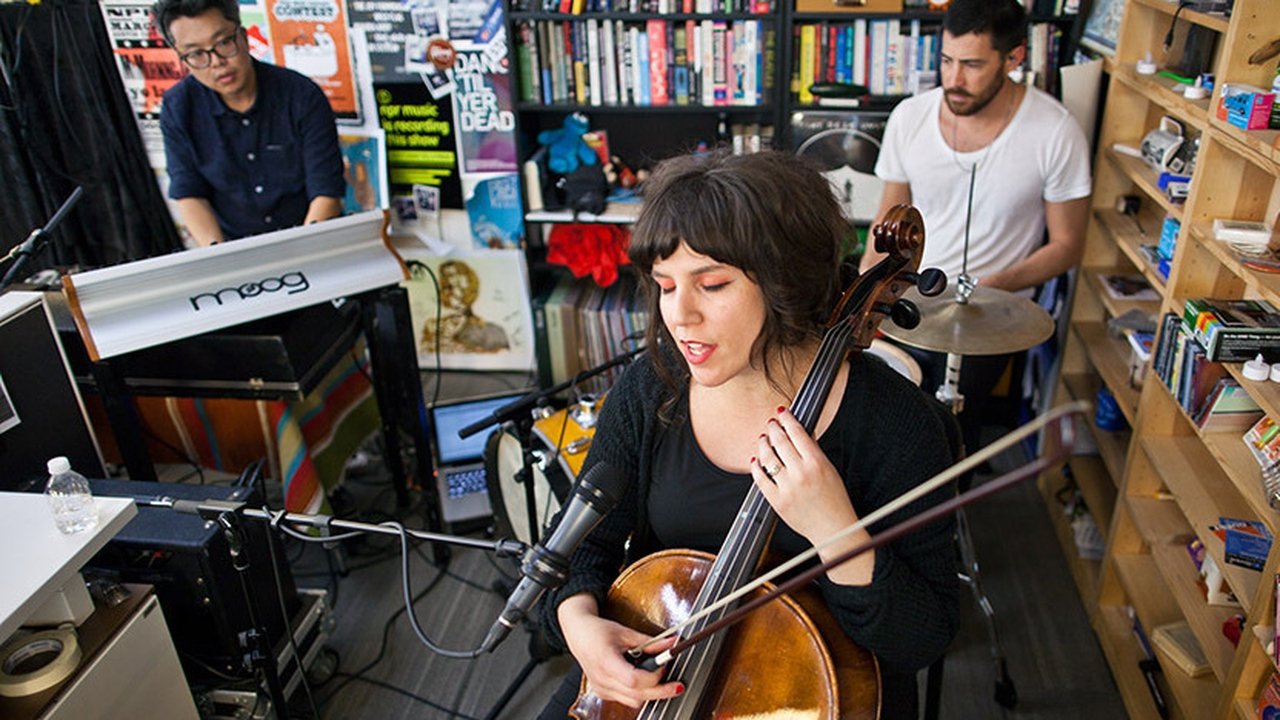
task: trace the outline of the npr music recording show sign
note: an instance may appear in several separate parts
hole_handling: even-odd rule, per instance
[[[384,238],[385,213],[378,210],[63,277],[64,291],[92,360],[107,358],[402,282],[408,276],[405,265]]]

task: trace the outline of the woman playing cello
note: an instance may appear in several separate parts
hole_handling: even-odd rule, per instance
[[[574,554],[567,584],[543,599],[543,622],[553,642],[567,647],[579,665],[540,716],[561,720],[578,693],[579,671],[599,698],[633,707],[686,692],[682,680],[635,668],[623,654],[649,637],[601,616],[606,593],[623,566],[665,547],[717,552],[752,482],[780,517],[769,551],[788,558],[818,543],[950,465],[953,460],[945,424],[950,420],[934,401],[881,361],[855,353],[839,366],[811,437],[788,409],[818,350],[826,321],[840,296],[838,244],[847,227],[825,178],[790,154],[770,152],[738,156],[719,154],[678,157],[662,163],[646,184],[644,208],[635,226],[629,252],[649,298],[648,352],[632,364],[609,392],[583,472],[603,461],[630,474],[626,495]],[[879,659],[883,718],[915,718],[915,673],[941,655],[957,630],[957,579],[951,524],[935,524],[834,568],[818,582],[821,597],[845,634]],[[885,519],[884,527],[946,498],[937,492]],[[831,558],[869,538],[864,530],[821,552]]]

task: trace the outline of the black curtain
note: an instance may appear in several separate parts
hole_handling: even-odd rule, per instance
[[[81,0],[46,0],[37,5],[0,3],[0,180],[6,188],[0,203],[0,257],[25,239],[34,228],[42,227],[77,186],[84,187],[83,198],[52,234],[47,248],[31,260],[24,275],[49,266],[89,269],[171,252],[183,247],[148,162],[137,124],[115,63],[100,7],[96,2]]]

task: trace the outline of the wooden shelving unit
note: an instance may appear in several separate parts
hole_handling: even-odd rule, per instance
[[[1129,373],[1127,346],[1107,332],[1107,321],[1135,308],[1154,315],[1180,314],[1189,297],[1260,298],[1280,306],[1280,276],[1250,270],[1229,246],[1212,238],[1212,221],[1219,217],[1274,222],[1280,209],[1280,131],[1243,131],[1215,117],[1218,98],[1186,100],[1178,82],[1163,75],[1138,75],[1134,64],[1149,55],[1161,61],[1163,40],[1179,4],[1162,0],[1130,0],[1126,3],[1116,55],[1105,64],[1111,76],[1096,157],[1093,205],[1082,272],[1071,308],[1071,323],[1055,402],[1092,398],[1104,387],[1114,395],[1131,430],[1111,433],[1086,422],[1097,456],[1073,458],[1068,466],[1080,492],[1100,523],[1105,519],[1106,555],[1090,572],[1074,574],[1131,718],[1155,718],[1158,713],[1137,662],[1144,656],[1132,630],[1134,615],[1148,632],[1167,622],[1186,622],[1207,656],[1212,672],[1192,679],[1161,653],[1160,687],[1173,717],[1253,719],[1260,692],[1276,668],[1261,639],[1275,624],[1274,577],[1280,566],[1280,542],[1261,572],[1226,563],[1224,544],[1212,529],[1224,517],[1260,521],[1273,535],[1280,526],[1280,515],[1266,503],[1259,469],[1237,432],[1202,432],[1155,373],[1147,373],[1138,388]],[[1183,9],[1177,19],[1218,35],[1213,68],[1218,82],[1269,86],[1276,64],[1250,65],[1247,56],[1280,34],[1280,16],[1271,0],[1237,0],[1230,18]],[[1172,202],[1158,186],[1158,175],[1142,160],[1115,148],[1139,147],[1143,136],[1167,114],[1200,142],[1189,195],[1183,203]],[[1220,569],[1240,607],[1208,605],[1186,544],[1197,538]],[[1161,300],[1137,303],[1112,300],[1099,278],[1110,273],[1140,273],[1158,291]],[[1179,219],[1181,229],[1166,280],[1142,249],[1158,243],[1164,217]],[[1225,367],[1272,418],[1280,418],[1280,384],[1245,380],[1238,362]],[[1047,473],[1040,481],[1056,525],[1065,524],[1054,494],[1062,483]],[[1238,646],[1223,637],[1222,626],[1238,613],[1244,616],[1246,629]],[[1139,195],[1142,207],[1128,216],[1115,209],[1121,195]],[[1079,564],[1072,546],[1064,545],[1070,563]]]

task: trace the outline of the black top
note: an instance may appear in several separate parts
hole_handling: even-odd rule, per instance
[[[608,394],[583,472],[603,460],[631,475],[627,494],[573,555],[570,579],[542,603],[543,621],[553,643],[565,645],[554,611],[563,598],[590,591],[601,601],[621,567],[667,546],[665,541],[687,540],[715,551],[739,504],[750,480],[715,468],[690,447],[694,436],[681,434],[687,423],[687,393],[682,393],[672,410],[675,420],[668,426],[657,419],[666,392],[654,371],[652,356],[644,355],[627,370]],[[902,717],[901,710],[915,707],[914,673],[939,658],[955,634],[957,623],[957,570],[953,541],[954,521],[933,524],[878,550],[872,583],[864,587],[839,586],[824,577],[816,582],[828,606],[848,636],[879,658],[884,682],[883,704],[886,718]],[[851,361],[849,380],[835,418],[818,443],[844,479],[855,509],[864,516],[945,469],[953,458],[941,406],[883,363],[856,354]],[[950,487],[907,506],[870,530],[884,529],[951,496]],[[659,467],[681,466],[687,475],[676,485],[657,479]],[[728,476],[730,490],[715,489],[717,472]],[[801,548],[809,545],[780,523],[778,536],[790,534]],[[696,527],[708,521],[718,529],[703,536]],[[663,520],[650,522],[660,512]]]

